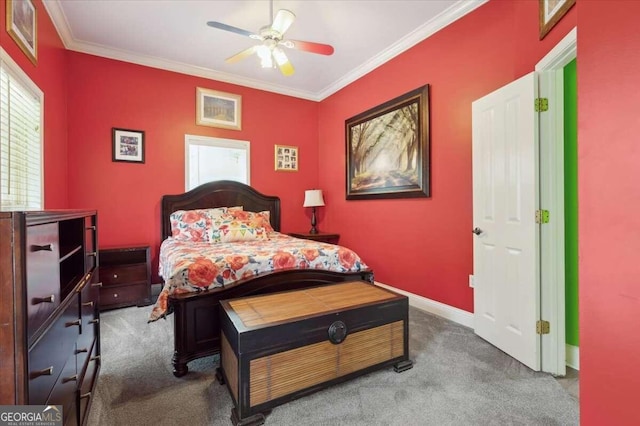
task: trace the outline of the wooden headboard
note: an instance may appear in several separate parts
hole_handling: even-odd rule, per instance
[[[233,181],[214,181],[200,186],[183,194],[171,195],[163,195],[161,202],[161,224],[162,242],[171,235],[170,214],[178,210],[188,210],[208,208],[242,206],[247,211],[259,212],[269,210],[271,224],[275,231],[280,231],[280,199],[275,196],[264,195],[247,185]]]

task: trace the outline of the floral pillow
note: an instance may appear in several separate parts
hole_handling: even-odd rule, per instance
[[[268,233],[274,232],[274,230],[270,223],[270,211],[253,212],[245,211],[241,211],[236,210],[232,211],[228,211],[227,215],[231,216],[237,220],[246,221],[254,228],[265,228]]]
[[[208,236],[207,230],[210,226],[214,218],[220,217],[226,213],[227,209],[225,206],[221,208],[209,209],[181,210],[173,212],[170,216],[171,229],[173,238],[184,241],[203,242],[208,242]]]
[[[226,214],[213,220],[211,225],[208,229],[208,241],[212,243],[220,243],[245,241],[268,240],[268,232],[265,227],[255,226],[251,221],[242,219],[237,219],[231,214]]]

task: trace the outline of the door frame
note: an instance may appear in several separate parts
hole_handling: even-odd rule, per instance
[[[563,377],[566,373],[565,292],[564,209],[564,116],[563,103],[564,99],[563,68],[577,56],[577,28],[574,27],[549,53],[536,64],[535,71],[540,74],[539,85],[539,96],[550,100],[548,113],[541,113],[539,122],[540,176],[540,208],[551,211],[549,223],[541,226],[540,237],[541,287],[541,318],[551,322],[550,333],[542,336],[541,347],[541,366],[543,371]]]

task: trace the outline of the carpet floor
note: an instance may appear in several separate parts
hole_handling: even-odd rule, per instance
[[[397,374],[391,368],[377,371],[274,408],[266,420],[266,425],[362,426],[389,425],[579,425],[579,403],[551,375],[532,371],[475,335],[471,329],[410,307],[410,356],[414,363],[413,369]],[[89,426],[152,425],[231,425],[230,414],[233,404],[227,388],[218,384],[215,378],[218,356],[212,356],[189,363],[189,375],[176,379],[172,373],[171,359],[173,348],[172,318],[147,324],[150,308],[133,307],[101,313],[102,366],[88,422]]]

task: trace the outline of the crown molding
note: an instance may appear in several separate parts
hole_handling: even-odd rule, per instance
[[[317,93],[295,89],[205,68],[166,59],[134,53],[97,44],[79,41],[75,39],[60,4],[60,0],[43,0],[44,5],[66,49],[74,51],[159,69],[205,78],[314,101],[321,101],[398,55],[487,2],[489,0],[460,0],[437,17],[429,21],[386,49],[382,52]]]

